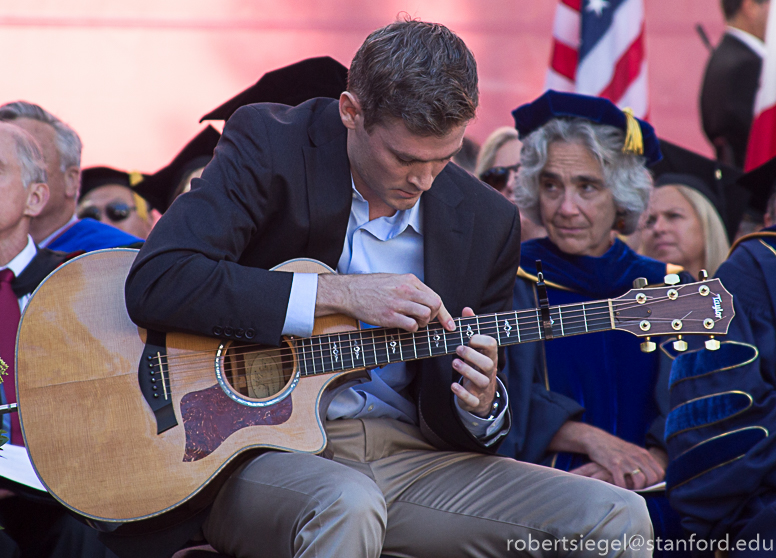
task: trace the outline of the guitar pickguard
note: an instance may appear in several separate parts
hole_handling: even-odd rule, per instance
[[[183,462],[191,462],[205,458],[217,449],[229,436],[245,427],[261,425],[278,425],[287,421],[291,416],[293,408],[291,397],[286,397],[270,407],[251,407],[242,405],[229,398],[224,392],[220,385],[216,384],[207,389],[186,394],[181,400],[180,409],[186,436],[186,443]]]

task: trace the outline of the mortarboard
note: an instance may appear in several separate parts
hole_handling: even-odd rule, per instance
[[[166,211],[175,198],[180,194],[178,190],[182,179],[194,170],[205,166],[212,158],[214,150],[220,138],[220,133],[209,124],[183,148],[169,164],[152,175],[148,176],[134,188],[136,192],[148,200],[153,207],[162,213]]]
[[[648,165],[652,165],[661,159],[660,149],[654,129],[651,125],[633,116],[628,109],[622,111],[613,103],[607,99],[573,93],[558,92],[553,90],[548,90],[542,96],[530,103],[525,104],[515,109],[512,113],[521,140],[553,118],[581,118],[600,124],[613,126],[624,131],[626,136],[624,152],[642,155],[646,158]]]
[[[663,159],[651,168],[655,181],[656,187],[669,184],[683,184],[700,192],[712,203],[722,219],[730,242],[735,236],[744,213],[749,196],[748,192],[736,184],[741,174],[740,170],[661,139],[659,141]]]
[[[201,118],[200,122],[207,120],[227,120],[239,108],[248,104],[267,102],[278,103],[294,106],[313,98],[322,97],[339,98],[340,94],[347,89],[347,79],[348,69],[331,57],[310,58],[269,72],[262,76],[257,83],[237,95]]]
[[[776,156],[765,163],[741,175],[737,182],[738,186],[751,193],[748,202],[748,207],[760,214],[766,213],[767,209],[767,203],[776,188]]]
[[[147,207],[145,203],[140,203],[141,199],[150,204],[144,197],[137,192],[135,186],[143,181],[145,175],[135,171],[129,173],[109,167],[91,167],[81,170],[81,180],[79,192],[79,198],[82,198],[92,191],[103,186],[110,185],[116,185],[124,187],[132,191],[135,198],[138,214],[144,220],[147,216]]]

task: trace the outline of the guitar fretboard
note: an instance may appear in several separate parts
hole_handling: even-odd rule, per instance
[[[393,363],[454,354],[458,346],[466,345],[472,336],[479,334],[491,336],[502,346],[543,340],[545,335],[540,308],[527,310],[513,311],[455,319],[456,330],[450,333],[437,324],[433,324],[414,333],[396,328],[373,328],[350,332],[328,334],[294,340],[301,373],[305,376],[341,371],[364,367],[378,367]],[[597,301],[588,303],[550,307],[552,337],[562,337],[612,329],[611,301]]]

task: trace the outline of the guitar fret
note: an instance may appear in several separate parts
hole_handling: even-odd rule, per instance
[[[320,353],[321,363],[322,372],[326,372],[326,365],[324,355],[323,342],[323,338],[319,336],[318,338],[319,342]]]
[[[411,336],[412,336],[412,340],[415,358],[417,359],[418,357],[416,343],[415,337],[415,333],[412,333]]]
[[[519,344],[521,341],[521,337],[519,323],[519,317],[517,311],[514,312],[515,316],[515,321],[517,333],[518,341]]]
[[[538,327],[539,336],[539,340],[543,339],[542,338],[542,324],[540,319],[539,310],[537,307],[536,312],[536,316]]]
[[[561,332],[561,336],[565,336],[563,321],[561,307],[558,307],[559,320],[560,324]]]
[[[463,333],[462,318],[458,318],[458,327],[461,343],[461,345],[465,345],[463,338]]]
[[[306,354],[304,344],[305,339],[301,339],[301,345],[302,359],[304,370],[304,375],[306,376],[308,375],[307,366]]]
[[[584,320],[585,331],[587,334],[588,330],[588,326],[586,314],[585,305],[586,304],[582,303],[583,320]]]
[[[495,322],[497,337],[497,341],[499,346],[501,346],[500,330],[498,320],[498,314],[495,314]]]
[[[429,356],[433,356],[431,342],[430,329],[428,326],[426,329],[428,344]]]

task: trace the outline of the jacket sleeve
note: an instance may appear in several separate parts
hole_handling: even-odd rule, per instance
[[[244,251],[269,223],[273,212],[273,156],[266,126],[260,112],[249,106],[239,109],[228,122],[211,162],[205,169],[201,179],[194,181],[191,192],[179,197],[154,228],[131,269],[125,287],[127,308],[131,319],[140,326],[162,330],[176,330],[209,336],[246,339],[269,344],[279,344],[292,282],[292,274],[265,270],[241,265],[239,260]]]

